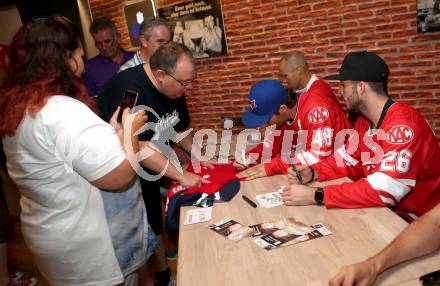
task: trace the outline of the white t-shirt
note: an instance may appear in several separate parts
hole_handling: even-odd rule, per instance
[[[33,118],[27,114],[13,136],[4,138],[3,143],[8,162],[8,172],[17,185],[21,194],[21,225],[24,238],[33,255],[42,274],[54,285],[114,285],[122,282],[123,278],[113,248],[100,191],[90,183],[104,176],[121,164],[125,156],[118,138],[113,128],[97,116],[84,104],[72,98],[64,96],[53,96]]]

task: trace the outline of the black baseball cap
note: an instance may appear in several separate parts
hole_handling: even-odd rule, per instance
[[[377,54],[366,51],[359,51],[357,52],[352,52],[346,55],[343,61],[340,69],[338,74],[325,77],[325,79],[330,80],[342,80],[340,81],[349,80],[357,81],[374,82],[386,82],[388,78],[389,74],[389,69],[387,65],[383,59],[379,56]]]

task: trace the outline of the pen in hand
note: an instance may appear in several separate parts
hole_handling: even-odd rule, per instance
[[[245,201],[254,208],[257,208],[257,204],[247,197],[248,196],[242,195],[243,200]]]
[[[302,177],[295,164],[292,164],[291,166],[292,170],[296,173],[296,176],[300,183],[300,184],[304,184],[303,183]]]

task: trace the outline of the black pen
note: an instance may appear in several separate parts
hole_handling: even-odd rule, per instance
[[[295,164],[292,164],[291,166],[292,170],[296,173],[296,176],[300,183],[300,184],[304,184],[303,183],[302,177],[300,173],[297,169]]]
[[[257,204],[247,197],[248,196],[242,195],[243,200],[244,200],[253,207],[256,208],[257,208]]]

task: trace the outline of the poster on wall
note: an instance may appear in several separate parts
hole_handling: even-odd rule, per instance
[[[159,17],[166,19],[170,24],[171,30],[173,33],[173,41],[183,44],[191,50],[195,58],[202,58],[219,56],[227,54],[227,48],[220,0],[205,0],[203,1],[188,1],[171,6],[159,8],[158,13]]]
[[[417,0],[417,20],[418,32],[422,33],[427,32],[436,31],[440,31],[440,0]]]
[[[147,0],[144,0],[129,4],[124,7],[124,11],[130,38],[131,44],[134,48],[135,47],[140,45],[138,38],[140,31],[140,24],[147,18],[151,17],[155,17],[155,10],[154,1]]]

